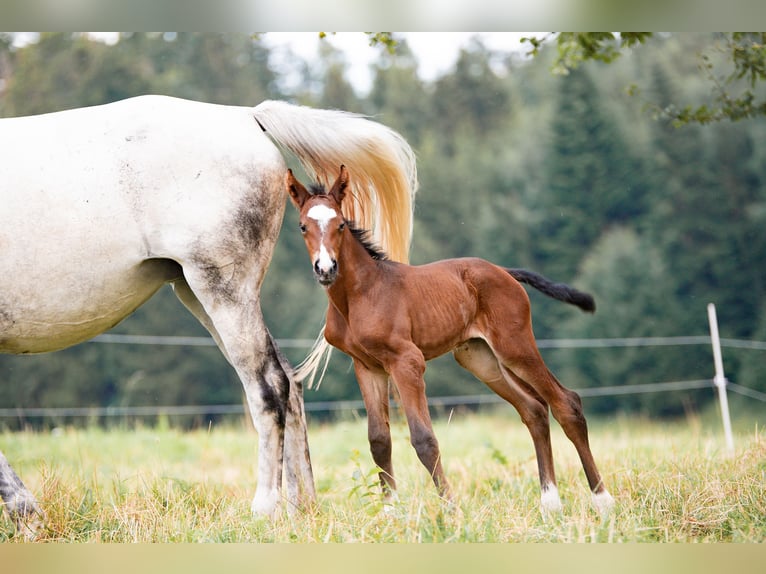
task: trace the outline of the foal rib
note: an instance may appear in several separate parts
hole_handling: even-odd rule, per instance
[[[578,290],[564,283],[556,283],[541,275],[530,270],[511,268],[504,268],[513,278],[522,283],[525,283],[554,299],[574,305],[585,311],[592,313],[595,312],[596,306],[593,297],[589,294]]]

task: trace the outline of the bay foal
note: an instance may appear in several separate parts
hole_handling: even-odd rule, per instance
[[[391,261],[369,243],[365,232],[356,229],[342,214],[341,207],[349,182],[349,171],[342,165],[339,176],[328,193],[318,184],[309,191],[288,171],[285,184],[292,202],[300,212],[300,225],[318,282],[325,287],[330,302],[324,336],[330,344],[351,356],[368,415],[368,435],[373,459],[380,469],[381,486],[387,496],[396,486],[391,458],[388,379],[396,385],[409,427],[411,442],[442,496],[450,499],[450,488],[442,467],[439,448],[431,423],[423,379],[426,361],[451,351],[459,363],[516,408],[531,434],[537,457],[543,511],[558,511],[561,507],[554,471],[548,416],[549,407],[580,456],[596,507],[606,513],[614,501],[604,486],[589,446],[587,428],[579,396],[561,385],[545,365],[539,353],[532,330],[529,300],[520,280],[550,296],[589,311],[596,310],[591,296],[526,270],[502,268],[479,258],[450,259],[416,267]]]

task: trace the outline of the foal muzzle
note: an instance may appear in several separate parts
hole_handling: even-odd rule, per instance
[[[338,269],[337,261],[333,259],[324,264],[320,264],[320,261],[316,261],[313,266],[315,277],[320,284],[324,286],[329,286],[334,282],[337,277]]]

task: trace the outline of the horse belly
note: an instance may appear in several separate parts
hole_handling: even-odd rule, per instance
[[[16,275],[12,286],[6,277],[0,277],[0,352],[16,354],[39,353],[58,350],[84,341],[111,328],[125,318],[150,297],[168,280],[174,277],[175,271],[171,262],[165,261],[144,262],[132,269],[111,273],[109,269],[99,268],[99,274],[71,274],[52,281],[31,283]]]

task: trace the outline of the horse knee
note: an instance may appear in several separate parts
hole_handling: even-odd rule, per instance
[[[370,432],[368,435],[368,439],[373,460],[381,467],[390,462],[392,449],[392,443],[390,433],[382,429]]]
[[[565,396],[568,406],[569,416],[577,425],[585,425],[585,418],[581,399],[578,393],[569,389],[565,389]]]
[[[436,464],[439,458],[439,448],[438,441],[432,430],[428,429],[419,429],[411,433],[410,441],[418,456],[422,463],[427,466],[429,471],[433,471]]]
[[[272,418],[278,428],[284,429],[289,415],[292,420],[294,413],[290,409],[300,409],[300,402],[290,405],[291,388],[291,381],[280,358],[280,350],[272,343],[268,348],[261,365],[257,372],[258,397],[260,398],[261,410],[263,414]],[[301,391],[296,388],[296,393]]]
[[[584,413],[580,396],[575,392],[568,389],[563,389],[563,393],[561,399],[554,410],[552,403],[553,414],[570,440],[576,441],[587,440],[587,422]]]
[[[578,393],[572,390],[568,389],[564,389],[566,397],[569,403],[570,407],[573,411],[582,414],[582,402],[581,398]]]
[[[562,419],[568,420],[571,419],[579,419],[583,418],[583,411],[581,398],[576,392],[559,385],[554,395],[551,397],[550,404],[551,409],[555,418],[561,422]]]

